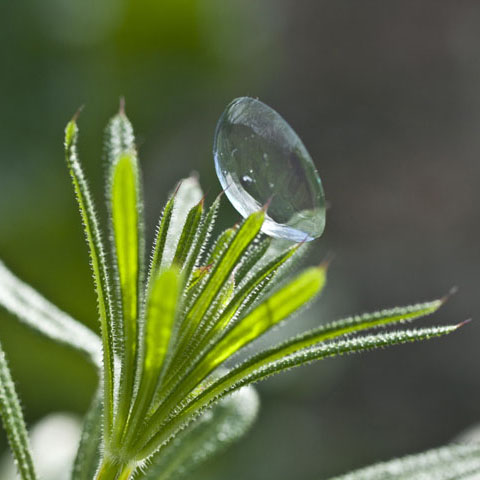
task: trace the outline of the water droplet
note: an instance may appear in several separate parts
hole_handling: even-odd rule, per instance
[[[310,156],[302,142],[290,126],[277,112],[258,100],[242,96],[229,104],[219,120],[215,136],[214,153],[216,171],[221,184],[227,196],[232,204],[242,216],[246,217],[270,202],[262,230],[270,236],[288,239],[297,242],[313,240],[322,234],[325,224],[325,200],[321,181]]]

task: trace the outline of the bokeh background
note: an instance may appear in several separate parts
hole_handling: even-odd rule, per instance
[[[123,95],[137,132],[145,179],[149,236],[168,193],[177,180],[196,170],[211,199],[220,188],[214,173],[211,151],[215,122],[232,97],[254,95],[278,110],[300,134],[316,162],[330,205],[326,233],[313,247],[308,262],[319,262],[328,251],[335,254],[327,288],[321,300],[291,327],[296,330],[344,315],[435,298],[457,285],[460,290],[434,318],[438,324],[480,317],[480,249],[479,193],[480,167],[480,5],[478,1],[288,0],[102,0],[26,0],[0,3],[0,256],[14,272],[84,323],[96,329],[95,303],[82,231],[63,159],[62,144],[63,126],[80,105],[86,105],[80,120],[82,157],[98,202],[103,202],[102,129]],[[303,368],[261,384],[262,411],[256,426],[244,440],[189,478],[200,479],[300,480],[320,479],[372,462],[441,445],[480,419],[479,322],[473,322],[450,338],[330,361]],[[30,424],[51,411],[85,412],[95,385],[95,372],[77,355],[35,337],[1,311],[0,332]],[[239,216],[226,203],[222,211],[222,223],[230,226]]]

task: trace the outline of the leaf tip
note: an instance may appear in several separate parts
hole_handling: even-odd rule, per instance
[[[457,293],[459,289],[457,286],[453,286],[449,291],[447,294],[440,298],[440,305],[442,305],[446,303],[451,297]]]
[[[71,122],[72,122],[76,123],[79,117],[85,106],[86,105],[81,105],[77,110],[73,116],[71,120]]]
[[[119,115],[125,116],[125,98],[124,96],[120,96],[119,101]]]
[[[274,197],[274,193],[266,202],[263,206],[261,210],[262,211],[266,214],[269,208]]]
[[[328,271],[329,268],[335,257],[336,256],[332,253],[334,252],[328,252],[326,256],[318,266],[318,268],[323,270]],[[302,245],[304,243],[302,243],[298,245]]]
[[[473,320],[470,318],[461,322],[454,326],[455,331],[456,330],[470,323]]]

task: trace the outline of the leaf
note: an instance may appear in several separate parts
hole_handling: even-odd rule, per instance
[[[192,249],[195,245],[195,243],[198,238],[198,232],[203,213],[203,198],[198,204],[191,208],[188,214],[180,237],[178,242],[176,251],[172,263],[181,269],[182,269]]]
[[[10,447],[14,457],[16,466],[22,480],[34,480],[37,478],[35,472],[26,428],[20,404],[11,375],[2,346],[0,345],[0,414]]]
[[[326,269],[322,268],[311,268],[302,273],[281,289],[261,304],[248,315],[224,333],[223,337],[219,341],[214,343],[210,349],[205,351],[203,356],[190,366],[183,376],[179,378],[175,386],[171,389],[171,393],[158,410],[154,413],[149,421],[151,428],[147,428],[143,436],[148,436],[162,421],[174,406],[181,402],[188,393],[216,368],[246,345],[283,320],[304,305],[320,292],[324,285]]]
[[[110,431],[113,420],[114,368],[114,346],[113,333],[115,329],[116,321],[113,311],[111,297],[111,289],[105,259],[104,251],[98,226],[93,201],[85,177],[77,156],[76,145],[78,130],[75,119],[67,124],[65,132],[65,141],[66,161],[71,176],[83,223],[90,254],[91,264],[93,272],[99,312],[103,344],[103,371],[105,420],[104,424],[107,435]]]
[[[199,266],[203,251],[209,239],[215,223],[220,203],[220,196],[218,196],[210,208],[196,235],[195,241],[188,256],[188,261],[184,268],[185,285],[189,286],[191,282],[194,269]]]
[[[391,324],[407,322],[434,313],[444,303],[444,299],[403,307],[397,307],[376,312],[351,317],[323,325],[317,328],[296,336],[278,345],[265,350],[257,355],[256,359],[260,361],[260,357],[269,361],[276,360],[301,350],[311,347],[327,340],[343,336],[347,334]]]
[[[173,210],[176,192],[175,191],[169,199],[162,213],[156,229],[155,239],[153,249],[148,276],[147,285],[147,290],[150,288],[152,280],[163,264],[163,256],[168,232]]]
[[[87,356],[99,368],[101,364],[101,340],[95,333],[56,307],[43,297],[31,287],[20,280],[0,261],[0,304],[9,312],[17,317],[21,323],[40,334],[50,339],[74,349]]]
[[[141,214],[143,210],[137,160],[135,152],[122,152],[113,162],[111,166],[110,195],[110,206],[114,248],[114,257],[118,280],[119,300],[123,321],[122,327],[117,334],[120,344],[122,370],[117,415],[119,424],[123,424],[128,413],[131,398],[133,394],[135,371],[137,363],[137,342],[139,319],[142,306],[143,284],[143,222]]]
[[[184,403],[173,410],[164,424],[164,428],[157,433],[150,438],[152,431],[148,429],[137,444],[138,452],[136,457],[141,458],[149,455],[167,441],[201,412],[233,391],[269,377],[273,375],[313,361],[336,356],[370,350],[398,344],[429,339],[451,333],[463,324],[453,326],[437,327],[391,332],[323,343],[299,351],[277,360],[270,361],[261,354],[254,356],[232,369],[228,374],[217,380],[207,387],[193,393]]]
[[[216,323],[212,333],[216,330],[222,331],[234,316],[238,317],[240,313],[249,308],[253,303],[258,302],[264,297],[264,290],[278,272],[296,253],[298,249],[296,245],[277,256],[267,263],[261,268],[255,271],[248,276],[243,284],[237,291],[226,308],[222,313],[221,317]]]
[[[195,300],[192,306],[186,315],[182,327],[184,332],[180,342],[179,350],[184,350],[192,337],[201,323],[205,323],[205,315],[207,311],[211,306],[235,267],[239,259],[259,232],[264,220],[265,214],[262,210],[250,215],[243,223],[214,267],[203,288]]]
[[[181,478],[212,457],[218,455],[233,442],[237,441],[241,437],[249,430],[257,416],[259,405],[258,395],[252,387],[247,387],[222,400],[213,408],[205,413],[187,428],[179,433],[176,438],[163,447],[149,462],[151,466],[144,474],[136,475],[136,478],[146,480],[171,480]]]
[[[472,480],[480,478],[480,444],[474,445],[451,445],[419,454],[409,456],[382,463],[330,479],[332,480],[422,480],[426,479],[439,480]]]
[[[268,249],[271,244],[271,237],[264,237],[259,243],[252,246],[247,253],[245,260],[241,263],[237,270],[235,275],[237,283],[241,283],[244,278],[248,275],[251,274],[254,268],[266,253]]]
[[[111,166],[115,163],[118,158],[126,152],[131,152],[135,151],[135,139],[132,125],[131,124],[125,114],[123,100],[120,105],[119,113],[110,119],[106,129],[105,144],[105,151],[107,163]]]
[[[174,206],[167,235],[163,257],[162,264],[166,266],[170,265],[173,259],[176,249],[179,240],[189,211],[202,200],[203,194],[197,178],[193,176],[180,180],[176,190]]]
[[[100,460],[102,424],[102,414],[103,410],[101,393],[99,392],[94,398],[92,403],[85,417],[80,441],[72,471],[71,480],[91,480],[94,476]]]
[[[138,427],[145,417],[155,392],[157,385],[161,382],[164,363],[171,337],[174,321],[176,316],[180,291],[180,278],[178,269],[174,267],[161,272],[155,280],[148,299],[144,345],[144,358],[141,373],[140,383],[129,420],[127,437],[122,440],[122,444],[127,444],[137,432]]]
[[[221,233],[218,237],[212,248],[207,260],[207,265],[211,265],[216,263],[221,257],[226,249],[233,239],[236,233],[237,228],[228,228]]]
[[[248,344],[285,319],[320,293],[326,283],[326,268],[310,268],[300,274],[286,285],[256,307],[253,311],[227,331],[221,339],[217,341],[204,358],[190,374],[190,378],[197,383],[202,380],[218,366]]]

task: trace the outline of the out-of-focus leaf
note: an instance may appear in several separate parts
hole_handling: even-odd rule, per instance
[[[98,368],[101,364],[101,340],[95,333],[52,304],[31,287],[20,280],[0,261],[0,305],[18,318],[20,322],[41,335],[74,349],[86,355]]]
[[[257,394],[253,387],[246,387],[225,398],[211,409],[206,411],[203,415],[184,430],[180,432],[176,438],[161,448],[151,461],[151,466],[147,472],[135,478],[146,480],[172,480],[181,478],[212,457],[220,453],[233,442],[238,440],[249,430],[255,419],[259,408],[259,402]]]
[[[20,404],[11,375],[1,344],[0,345],[0,415],[15,461],[18,472],[22,480],[34,480],[37,478],[33,463],[32,456],[25,424]]]
[[[92,480],[98,466],[100,458],[103,407],[102,406],[102,398],[101,394],[97,394],[94,399],[90,408],[85,417],[79,445],[73,466],[71,480]]]
[[[331,480],[434,480],[478,480],[480,476],[480,444],[474,445],[452,445],[418,454],[405,457],[382,463],[349,473],[345,475],[333,478]]]

